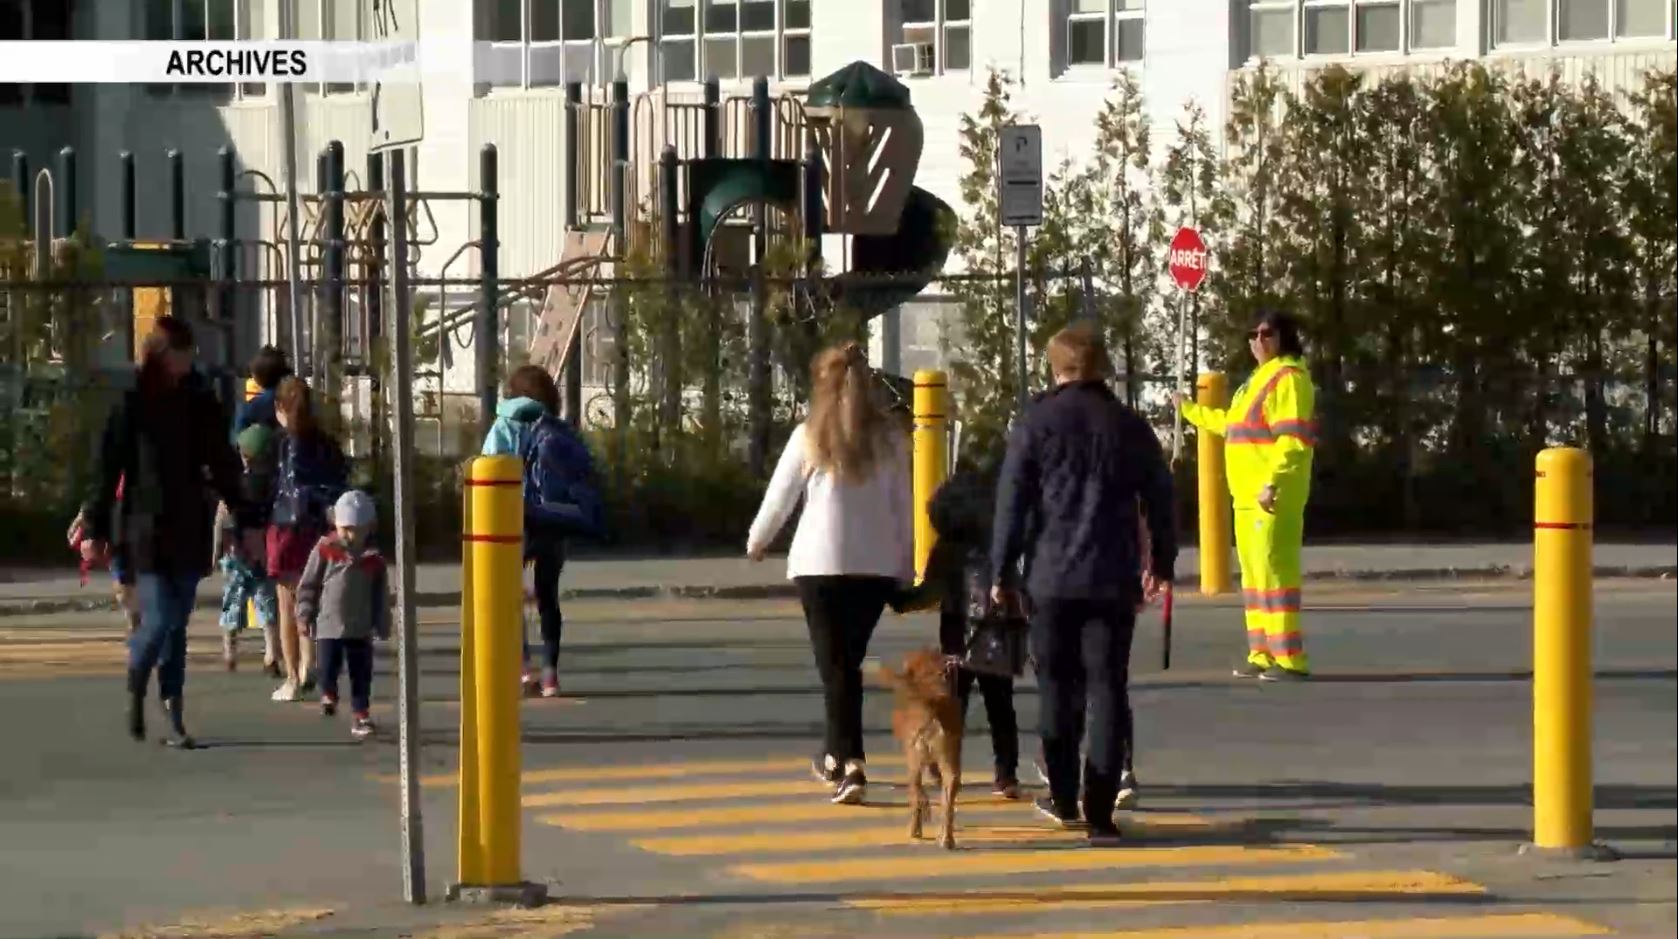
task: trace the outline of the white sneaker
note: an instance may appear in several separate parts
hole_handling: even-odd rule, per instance
[[[290,681],[286,681],[270,695],[273,702],[297,702],[300,697],[298,686]]]

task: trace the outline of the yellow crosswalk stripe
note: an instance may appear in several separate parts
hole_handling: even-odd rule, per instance
[[[1348,902],[1484,895],[1485,887],[1447,874],[1423,870],[1363,871],[1257,876],[1198,881],[1085,884],[1025,889],[997,888],[859,898],[845,901],[847,906],[895,915],[1006,914],[1078,909],[1106,909],[1211,902]]]
[[[1316,845],[1282,845],[1262,846],[1205,845],[1102,849],[1084,848],[980,851],[948,853],[940,851],[915,852],[914,856],[861,857],[780,863],[756,863],[736,865],[728,869],[734,874],[758,881],[787,884],[902,880],[924,878],[1100,870],[1124,868],[1302,863],[1341,859],[1340,853]]]
[[[891,819],[903,819],[907,810],[907,802],[886,803],[878,802],[860,806],[834,806],[819,798],[806,801],[772,802],[759,805],[736,805],[600,812],[542,814],[536,817],[540,823],[575,831],[647,831],[709,828],[749,823],[757,828],[771,825],[814,821],[875,824]],[[992,797],[963,800],[958,811],[965,817],[982,813],[986,816],[1020,816],[1024,811],[1019,803]]]
[[[783,779],[683,784],[679,785],[603,788],[586,788],[531,794],[524,797],[523,804],[528,807],[663,803],[799,795],[819,795],[825,788],[813,780]]]
[[[1507,914],[1381,920],[1253,923],[1222,926],[1194,926],[1118,931],[1059,933],[1014,933],[972,937],[968,939],[1354,939],[1483,939],[1594,936],[1612,934],[1612,930],[1576,918],[1545,913]]]
[[[643,780],[680,779],[695,776],[748,775],[773,774],[779,778],[794,774],[808,774],[808,759],[796,755],[748,760],[719,760],[650,764],[558,767],[543,769],[526,769],[520,776],[525,786],[564,783],[617,782]],[[424,775],[421,782],[428,786],[448,787],[458,783],[457,772]],[[869,762],[870,767],[902,766],[902,757],[893,755]],[[378,777],[381,781],[396,782],[399,778],[391,774]]]
[[[889,824],[834,829],[767,831],[642,839],[631,842],[640,849],[672,856],[708,856],[738,854],[774,854],[851,849],[910,843],[907,838],[907,806],[891,811]],[[1030,817],[1015,803],[1003,814],[986,805],[982,813],[958,806],[957,839],[960,844],[989,846],[1070,843],[1082,843],[1086,837],[1082,832],[1053,829],[1030,824]],[[1132,822],[1129,827],[1134,831],[1155,828],[1211,827],[1205,820],[1194,816],[1164,816],[1162,812],[1159,818],[1140,823]],[[1013,817],[1013,824],[999,824],[994,818],[998,813]],[[929,819],[925,837],[936,836],[936,824]],[[980,814],[986,821],[975,825],[966,821]],[[883,822],[889,819],[873,814],[867,821]],[[836,817],[830,808],[827,817]]]

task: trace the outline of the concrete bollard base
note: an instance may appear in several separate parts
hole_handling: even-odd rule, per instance
[[[1518,852],[1521,856],[1547,860],[1562,860],[1600,862],[1612,862],[1620,859],[1619,853],[1609,846],[1597,843],[1576,847],[1544,847],[1529,842],[1521,845]]]
[[[490,886],[455,884],[448,887],[446,894],[447,901],[475,905],[511,905],[523,908],[532,908],[542,906],[548,898],[548,885],[528,882],[518,884]]]

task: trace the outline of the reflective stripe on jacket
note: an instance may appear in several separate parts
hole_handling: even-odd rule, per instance
[[[1229,489],[1237,508],[1252,507],[1264,485],[1277,486],[1279,510],[1302,508],[1309,495],[1312,456],[1316,438],[1314,415],[1315,391],[1304,360],[1294,356],[1277,357],[1259,367],[1236,392],[1227,411],[1185,401],[1183,408],[1184,417],[1196,426],[1226,439],[1225,456]]]

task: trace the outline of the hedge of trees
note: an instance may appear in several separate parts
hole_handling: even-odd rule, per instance
[[[1168,141],[1151,140],[1138,86],[1121,74],[1098,118],[1096,144],[1087,159],[1062,164],[1046,186],[1044,223],[1028,244],[1035,277],[1034,347],[1076,315],[1098,316],[1133,393],[1171,373],[1179,298],[1163,276],[1164,245],[1179,224],[1199,226],[1215,254],[1209,278],[1193,302],[1192,361],[1239,378],[1251,368],[1242,336],[1254,311],[1267,305],[1290,310],[1304,322],[1319,399],[1321,432],[1314,495],[1315,531],[1513,533],[1530,520],[1531,459],[1546,445],[1584,445],[1596,459],[1599,522],[1670,529],[1678,513],[1673,354],[1678,342],[1678,132],[1673,71],[1650,73],[1635,92],[1614,96],[1591,75],[1572,85],[1556,74],[1512,75],[1463,62],[1428,77],[1368,77],[1335,66],[1312,74],[1296,94],[1268,67],[1245,73],[1234,86],[1223,155],[1214,150],[1203,111],[1190,105]],[[949,338],[963,411],[977,447],[995,446],[1013,402],[1011,289],[959,285],[960,327]],[[1012,270],[1013,234],[996,223],[994,156],[998,128],[1025,117],[1012,106],[1009,77],[992,73],[982,106],[962,122],[964,215],[957,250],[971,271]],[[1086,302],[1079,278],[1054,275],[1092,269],[1093,302]],[[1142,394],[1141,401],[1157,408],[1163,396]]]

